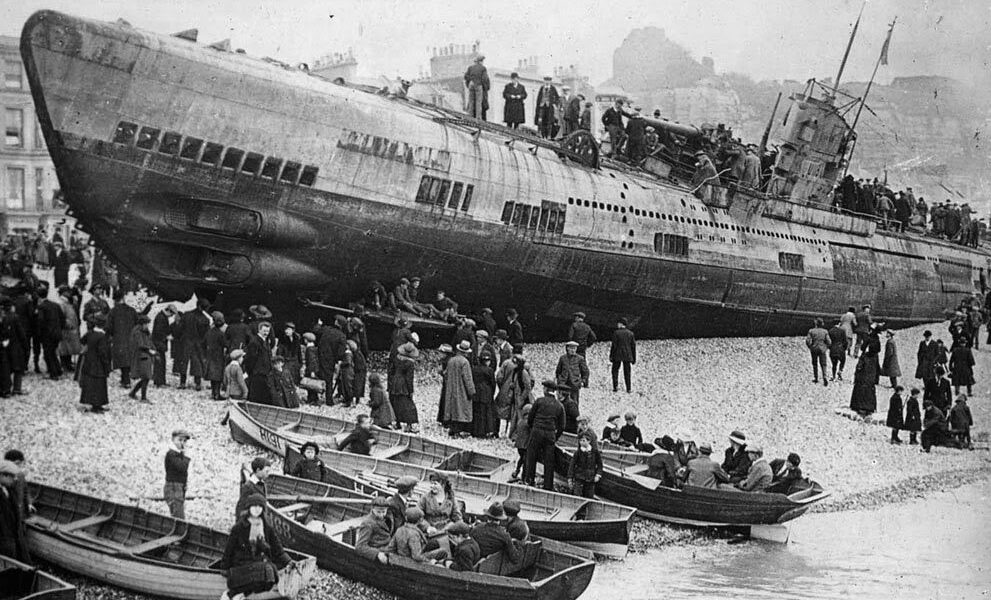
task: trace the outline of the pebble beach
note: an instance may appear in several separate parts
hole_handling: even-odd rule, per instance
[[[668,434],[711,443],[720,454],[731,430],[742,430],[772,458],[796,452],[802,456],[802,470],[833,493],[812,509],[815,513],[870,509],[989,479],[991,460],[987,445],[991,375],[991,349],[975,350],[977,384],[970,402],[978,449],[971,451],[937,448],[927,455],[916,446],[888,444],[889,429],[837,415],[834,410],[849,404],[855,361],[848,359],[843,381],[813,385],[808,352],[801,337],[789,338],[732,338],[638,341],[638,362],[633,369],[633,393],[612,392],[608,358],[609,344],[600,342],[588,350],[591,384],[581,395],[581,410],[599,431],[611,413],[635,412],[646,440]],[[235,443],[222,423],[227,403],[210,400],[208,390],[149,389],[152,406],[129,400],[124,389],[111,384],[111,403],[106,414],[86,414],[79,409],[77,384],[68,380],[52,382],[32,373],[25,378],[28,395],[0,400],[0,439],[4,448],[18,448],[26,452],[30,479],[168,514],[165,504],[159,501],[164,475],[162,464],[172,430],[180,426],[193,432],[189,453],[192,458],[186,513],[190,520],[226,531],[232,524],[231,507],[236,503],[240,463],[264,452]],[[725,543],[725,538],[696,529],[673,527],[635,517],[632,553],[669,546],[696,546],[700,555],[708,545]],[[417,374],[415,396],[424,435],[448,441],[446,433],[435,421],[440,385],[434,352],[424,352]],[[384,599],[393,596],[320,570],[312,586],[301,595],[302,600],[333,597]],[[922,386],[914,377],[916,348],[925,328],[949,342],[946,322],[896,331],[904,387]],[[552,375],[563,344],[535,344],[526,346],[527,361],[537,381]],[[80,598],[131,599],[140,596],[52,569],[80,587]],[[468,439],[452,443],[509,458],[517,454],[507,439]],[[349,419],[369,410],[365,407],[307,407],[303,408]],[[885,413],[891,390],[885,377],[878,387],[878,413]],[[608,577],[610,562],[599,562],[595,578]],[[382,364],[382,358],[373,356],[371,367]]]

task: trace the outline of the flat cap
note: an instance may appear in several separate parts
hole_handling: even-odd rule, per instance
[[[467,523],[461,521],[451,524],[447,529],[447,533],[452,535],[464,536],[470,534],[470,528]]]
[[[21,470],[14,462],[7,460],[0,460],[0,474],[7,474],[16,476],[20,474]]]
[[[180,437],[184,437],[188,439],[193,437],[191,433],[188,430],[180,428],[173,431],[171,435],[172,438]]]
[[[407,475],[401,477],[396,480],[395,484],[399,491],[404,492],[408,491],[414,488],[419,481],[416,477]]]

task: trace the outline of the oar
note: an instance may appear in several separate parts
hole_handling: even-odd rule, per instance
[[[292,495],[270,495],[265,498],[269,501],[280,502],[317,503],[350,504],[365,505],[369,504],[372,500],[371,498],[340,498],[320,496]]]

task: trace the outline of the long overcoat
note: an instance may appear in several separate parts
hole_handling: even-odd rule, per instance
[[[137,379],[146,379],[150,380],[153,379],[155,358],[152,353],[155,351],[151,333],[146,330],[143,325],[135,325],[132,329],[129,342],[132,349],[132,356],[130,364],[131,373],[131,377]]]
[[[222,381],[227,358],[226,349],[226,339],[224,331],[217,327],[211,327],[207,333],[204,340],[205,352],[205,379],[212,381]]]
[[[203,378],[205,374],[205,337],[211,326],[209,318],[201,311],[196,308],[182,315],[182,339],[183,351],[189,365],[189,376]]]
[[[937,346],[935,341],[930,340],[928,343],[924,341],[920,342],[917,354],[917,368],[915,374],[915,378],[924,380],[936,378],[935,371],[936,350]]]
[[[112,365],[115,370],[123,367],[130,368],[132,361],[133,348],[130,343],[131,333],[137,321],[138,314],[136,309],[119,300],[110,310],[108,315],[106,332],[110,339],[112,355]]]
[[[466,357],[459,353],[449,360],[446,367],[444,376],[445,396],[445,408],[443,418],[443,422],[459,422],[464,423],[471,422],[473,417],[472,406],[472,398],[475,394],[475,389],[472,377],[471,366]]]
[[[886,420],[886,426],[895,429],[903,429],[905,424],[903,417],[903,404],[901,396],[897,394],[893,394],[890,398],[888,408]]]
[[[26,328],[23,318],[15,312],[4,315],[2,319],[0,338],[10,341],[5,349],[11,372],[23,372],[27,370],[30,347]]]
[[[83,339],[85,350],[80,368],[80,377],[79,381],[81,390],[80,402],[94,407],[101,407],[108,404],[107,379],[112,367],[110,343],[104,332],[93,329],[86,333]]]
[[[82,346],[80,338],[80,325],[78,315],[70,302],[60,297],[57,302],[62,311],[64,318],[62,324],[61,341],[59,342],[58,351],[59,356],[68,356],[81,354]]]
[[[503,122],[507,124],[521,124],[525,122],[525,105],[524,101],[527,97],[527,92],[525,87],[521,84],[508,83],[504,88],[503,93],[503,97],[505,101],[504,108],[504,117]]]
[[[896,344],[894,338],[889,338],[885,345],[885,352],[881,372],[881,376],[892,377],[901,377],[901,372],[897,352]]]
[[[853,388],[850,405],[851,409],[858,412],[872,413],[877,411],[876,386],[879,380],[880,370],[878,356],[880,352],[880,341],[877,333],[871,333],[862,346],[862,353],[856,367]]]
[[[951,350],[949,364],[950,377],[954,386],[964,386],[973,385],[975,382],[973,371],[973,366],[975,363],[971,347],[964,345],[957,345]]]

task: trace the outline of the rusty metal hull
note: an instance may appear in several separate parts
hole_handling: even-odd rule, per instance
[[[572,312],[582,310],[594,326],[606,329],[625,316],[641,337],[792,335],[806,331],[813,316],[833,316],[850,304],[873,303],[875,315],[897,328],[937,320],[991,270],[989,254],[918,237],[876,233],[862,235],[800,224],[744,203],[725,209],[708,207],[681,188],[626,171],[588,169],[494,131],[476,131],[430,107],[360,92],[257,60],[134,29],[43,12],[30,18],[22,35],[22,51],[39,117],[72,215],[120,263],[166,295],[181,297],[194,291],[220,294],[225,305],[265,302],[289,311],[298,295],[318,296],[340,306],[363,296],[374,279],[390,284],[402,276],[421,275],[426,291],[443,286],[468,310],[518,308],[529,340],[562,338]],[[114,136],[122,121],[280,159],[312,164],[320,173],[310,185],[244,172],[247,162],[233,170],[164,152],[162,144],[141,148]],[[428,177],[444,182],[442,203],[420,201]],[[473,186],[472,200],[457,202],[451,186]],[[546,224],[549,210],[560,226]],[[525,220],[513,207],[526,205]]]

